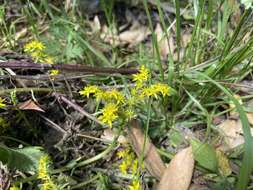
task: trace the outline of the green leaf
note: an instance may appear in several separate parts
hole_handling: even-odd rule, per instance
[[[218,171],[217,170],[217,160],[215,151],[213,147],[206,143],[203,143],[196,139],[191,139],[190,143],[191,143],[193,150],[194,159],[198,162],[200,166],[214,172]]]
[[[84,50],[77,45],[73,45],[71,42],[68,46],[67,44],[66,52],[66,56],[67,54],[68,59],[80,57],[82,55],[83,51]]]
[[[9,148],[3,145],[0,145],[0,161],[4,164],[8,165],[9,168],[13,169],[17,169],[24,172],[36,171],[38,169],[39,159],[45,154],[41,149],[40,147],[28,147],[21,149],[15,149]]]

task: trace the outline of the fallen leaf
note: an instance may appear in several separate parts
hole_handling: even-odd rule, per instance
[[[42,109],[37,105],[36,106],[36,102],[35,104],[31,99],[29,100],[28,100],[18,105],[18,108],[21,110],[34,110],[42,112],[46,112]]]
[[[253,125],[253,113],[252,112],[248,112],[247,114],[246,112],[246,115],[250,124]]]
[[[171,161],[168,166],[164,172],[163,176],[156,189],[157,190],[187,190],[189,187],[191,182],[192,174],[193,176],[194,160],[192,151],[192,147],[191,146],[189,147],[184,149],[177,153]]]
[[[119,34],[119,39],[121,43],[125,44],[129,44],[130,46],[134,46],[138,44],[144,40],[150,33],[151,35],[150,29],[149,31],[148,27],[141,25],[136,21],[135,21],[131,27],[130,28],[130,29],[123,32]]]
[[[228,120],[230,119],[226,120],[219,125],[218,124],[218,128],[221,134],[224,138],[225,144],[222,145],[221,148],[224,151],[228,151],[226,150],[232,149],[244,143],[244,139],[242,135],[243,131],[242,130],[242,125],[240,121],[241,120]]]
[[[144,165],[146,169],[147,167],[148,172],[157,179],[160,180],[163,174],[166,167],[159,155],[155,147],[152,143],[150,139],[147,137],[146,139],[145,150],[143,151],[143,145],[145,140],[145,136],[141,130],[139,122],[136,120],[132,120],[129,122],[129,126],[127,130],[128,136],[133,148],[133,149],[140,159],[142,152],[144,152]]]

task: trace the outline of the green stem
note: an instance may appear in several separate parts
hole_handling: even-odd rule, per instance
[[[99,177],[97,174],[96,176],[95,176],[88,180],[80,183],[76,185],[75,185],[69,189],[78,189],[83,187],[97,180]]]
[[[148,136],[149,127],[151,112],[151,104],[152,102],[150,98],[148,101],[148,113],[147,120],[145,128],[144,141],[142,149],[141,158],[140,157],[141,161],[141,165],[143,164],[145,155],[143,154],[145,154],[145,150]]]

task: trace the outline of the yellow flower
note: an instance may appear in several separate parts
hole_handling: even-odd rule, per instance
[[[127,164],[130,169],[135,159],[135,154],[132,152],[130,153],[126,156],[124,160]]]
[[[124,174],[127,174],[127,171],[129,167],[128,163],[124,160],[123,160],[120,165],[119,167],[121,172]]]
[[[44,182],[41,188],[41,190],[58,190],[57,186],[54,184],[52,180],[48,180]]]
[[[30,55],[34,62],[37,62],[49,64],[53,64],[55,60],[54,59],[54,58],[50,56],[44,51],[46,47],[45,46],[42,42],[35,40],[29,43],[24,46],[24,51]]]
[[[11,186],[9,190],[19,190],[21,189],[15,186],[12,186],[12,188]]]
[[[142,92],[141,93],[141,97],[155,97],[157,99],[159,94],[162,94],[163,98],[164,97],[169,95],[169,87],[167,85],[159,83],[152,85],[149,87],[147,87],[143,88]]]
[[[41,51],[45,49],[45,45],[41,42],[37,40],[34,40],[28,43],[24,46],[24,50],[25,52],[29,52],[29,53],[37,51]]]
[[[126,148],[124,149],[123,149],[117,152],[117,156],[120,158],[124,158],[129,154],[130,150],[130,148]]]
[[[149,77],[149,72],[147,68],[143,65],[142,65],[138,74],[133,74],[133,81],[137,82],[136,83],[136,87],[139,88],[143,86],[143,83],[147,81]]]
[[[170,90],[168,85],[160,83],[156,83],[158,84],[153,85],[154,90],[155,89],[162,94],[163,97],[168,96],[169,96],[169,94]]]
[[[123,159],[119,167],[121,172],[124,174],[127,174],[127,171],[130,169],[132,169],[132,172],[135,173],[136,173],[138,165],[138,159],[136,164],[136,161],[135,156],[133,152],[130,153],[130,149],[128,149],[128,150],[120,152],[119,155],[119,157],[120,155],[122,159],[123,157]],[[136,165],[137,163],[137,167]]]
[[[51,185],[47,182],[43,184],[41,188],[41,190],[51,190]]]
[[[133,180],[132,185],[129,186],[128,190],[141,190],[141,186],[139,181],[137,180]]]
[[[45,156],[42,156],[39,161],[38,173],[38,177],[39,179],[43,179],[44,180],[49,178],[48,171],[47,172],[48,168],[49,158],[46,154]]]
[[[59,74],[59,70],[58,70],[52,69],[54,70],[50,70],[49,73],[50,76],[58,75]]]
[[[133,162],[131,169],[133,174],[136,174],[138,171],[138,159],[135,159]]]
[[[96,94],[102,91],[96,86],[94,85],[90,85],[92,86],[88,86],[84,87],[84,89],[80,91],[79,90],[79,94],[87,97],[88,99],[89,97],[89,95],[92,94]]]
[[[110,103],[106,105],[102,110],[102,114],[98,119],[102,121],[103,123],[108,124],[111,129],[112,127],[112,122],[116,120],[118,117],[118,113],[117,115],[118,109],[118,108],[116,104],[114,104]]]
[[[5,102],[4,104],[5,101],[6,100],[0,97],[0,108],[5,108],[6,106]]]
[[[103,94],[103,98],[108,101],[110,102],[111,101],[116,101],[116,104],[124,103],[125,99],[124,95],[122,93],[115,89],[109,91],[107,91]]]

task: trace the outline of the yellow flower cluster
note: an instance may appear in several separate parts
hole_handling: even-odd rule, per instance
[[[41,190],[58,190],[57,186],[54,184],[52,180],[48,181],[47,181],[42,184]]]
[[[133,180],[131,185],[129,186],[128,190],[142,190],[140,183],[138,180]]]
[[[142,65],[138,74],[133,74],[133,81],[135,81],[137,88],[141,88],[148,79],[149,79],[150,75],[148,69],[143,65]]]
[[[24,46],[24,52],[25,52],[30,55],[35,62],[38,62],[48,64],[53,64],[54,62],[54,58],[50,56],[45,52],[46,46],[41,42],[37,40],[34,40],[28,43]],[[55,75],[59,74],[59,71],[57,70],[50,70],[49,73],[51,75]]]
[[[138,171],[138,160],[133,152],[132,152],[130,148],[125,148],[125,149],[118,151],[117,154],[118,158],[122,159],[120,166],[119,165],[120,171],[124,174],[128,174],[126,173],[130,172],[134,175],[136,175]]]
[[[159,83],[152,85],[149,87],[147,87],[143,88],[142,92],[141,93],[141,97],[153,97],[157,99],[159,94],[160,94],[164,97],[169,95],[169,89],[167,85]]]
[[[120,92],[115,89],[105,91],[94,85],[90,85],[92,86],[85,86],[83,90],[79,91],[79,94],[88,98],[89,98],[90,95],[93,95],[96,99],[98,101],[102,101],[106,104],[105,105],[103,109],[101,109],[101,115],[97,118],[100,120],[104,123],[108,125],[110,127],[112,127],[113,122],[119,117],[119,112],[123,112],[119,110],[119,107],[123,107],[123,105],[125,102],[125,96]],[[124,111],[125,115],[130,117],[130,111],[128,110]]]
[[[53,69],[49,71],[49,73],[51,76],[58,75],[60,73],[59,70]]]
[[[46,155],[44,156],[42,156],[39,161],[38,174],[38,178],[41,179],[45,180],[49,177],[48,172],[49,157]]]
[[[96,86],[94,85],[90,85],[92,86],[88,86],[84,87],[84,89],[80,91],[79,90],[79,94],[87,97],[88,99],[91,94],[96,94],[94,95],[99,94],[100,94],[101,90]]]
[[[48,170],[49,161],[49,157],[46,155],[44,156],[42,156],[39,161],[38,174],[38,179],[41,179],[43,183],[41,189],[42,190],[58,190],[57,186],[55,185],[50,176]]]
[[[6,106],[5,101],[6,100],[0,97],[0,108],[5,108]]]
[[[130,147],[128,147],[126,148],[121,150],[117,152],[117,154],[118,158],[122,159],[121,162],[120,167],[119,165],[120,171],[124,174],[128,174],[126,173],[131,172],[135,179],[134,179],[128,189],[131,190],[141,190],[141,186],[138,180],[136,180],[136,177],[137,179],[139,175],[138,166],[139,168],[139,164],[138,160],[135,155],[133,151],[131,151]]]
[[[125,99],[124,95],[120,92],[115,89],[111,89],[113,90],[107,91],[103,94],[103,98],[104,97],[106,101],[112,101],[116,104],[118,105],[122,103],[124,103]]]
[[[114,104],[110,103],[106,105],[102,110],[102,115],[97,118],[102,121],[104,123],[109,125],[109,127],[112,127],[112,122],[116,120],[118,117],[118,108],[116,104]]]
[[[148,85],[147,82],[150,78],[150,74],[148,70],[145,66],[141,66],[139,73],[133,75],[133,81],[135,82],[135,86],[130,91],[130,95],[126,96],[121,92],[115,89],[107,90],[103,90],[97,86],[93,85],[83,87],[83,90],[79,91],[79,94],[88,98],[90,97],[90,95],[94,96],[98,102],[102,101],[104,103],[104,107],[101,111],[101,115],[99,116],[99,120],[108,125],[112,127],[114,121],[120,118],[127,120],[131,119],[135,117],[134,107],[139,103],[147,98],[157,98],[161,96],[165,97],[170,95],[170,89],[168,85],[160,83],[157,83],[152,85]]]
[[[31,41],[32,42],[26,44],[24,47],[24,51],[27,52],[34,52],[43,51],[45,48],[44,44],[36,40],[35,40]]]

